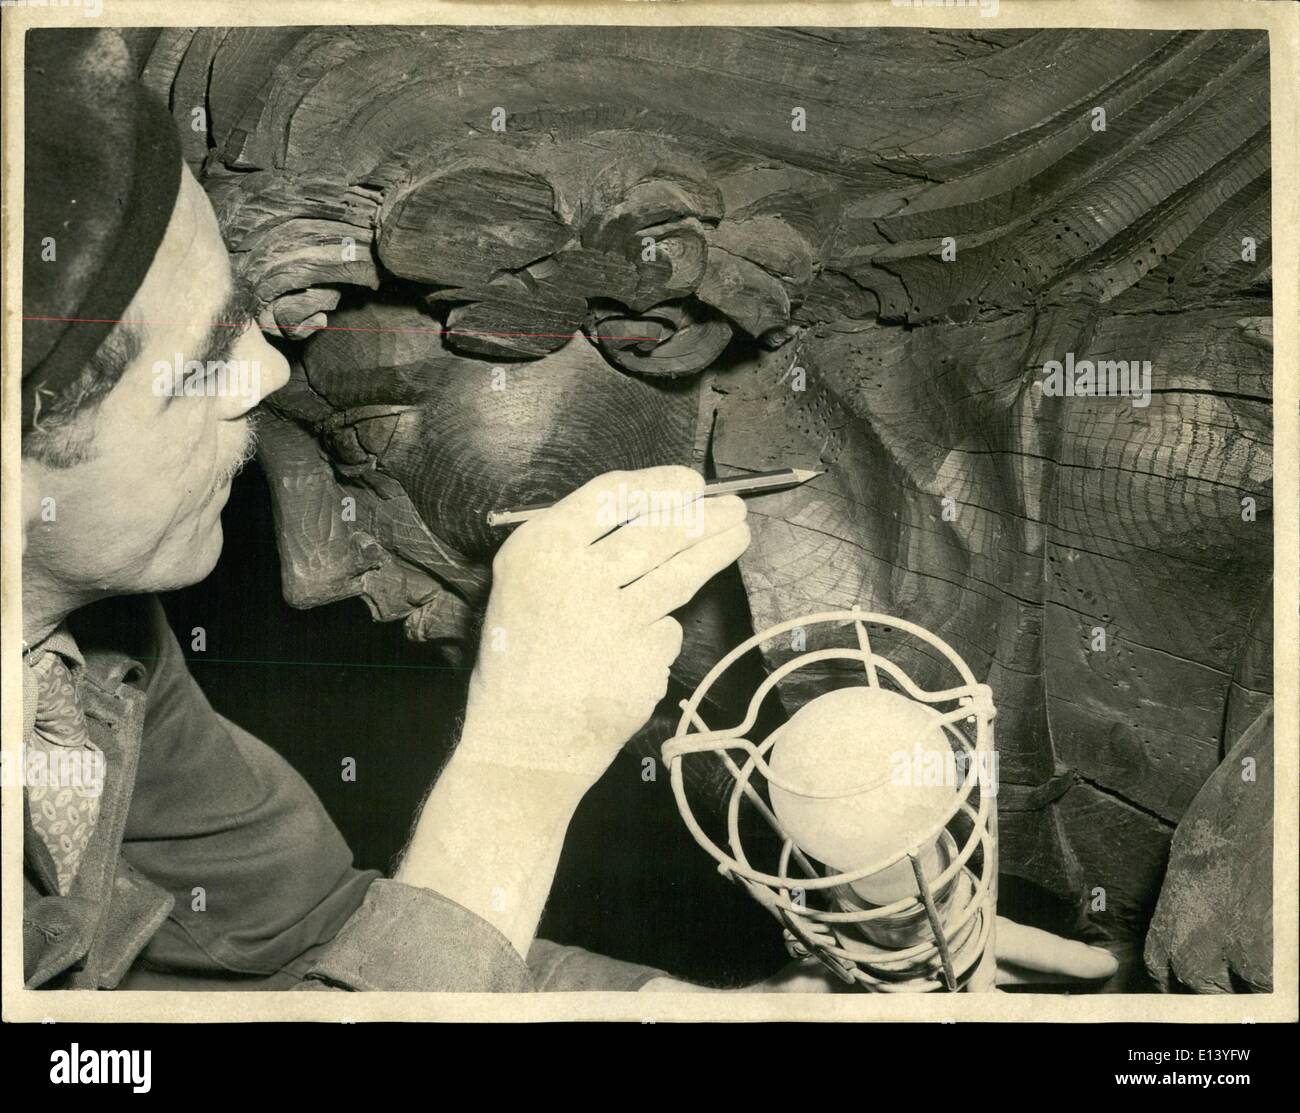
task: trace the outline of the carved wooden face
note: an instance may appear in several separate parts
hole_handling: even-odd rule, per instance
[[[461,566],[467,579],[458,585],[473,596],[484,567],[506,534],[485,525],[487,511],[555,500],[600,472],[691,461],[699,402],[696,378],[643,377],[615,368],[583,334],[553,353],[534,360],[492,360],[459,354],[447,344],[442,321],[416,305],[371,300],[330,314],[330,325],[303,343],[291,385],[276,399],[275,412],[308,428],[331,466],[338,501],[350,496],[369,506],[395,502],[409,506],[443,555],[434,568]],[[307,596],[320,591],[318,566],[290,561],[284,571],[299,580],[296,592]],[[375,541],[386,550],[404,551],[402,531],[395,527],[376,531]],[[320,522],[282,513],[283,528],[319,529]],[[268,465],[273,471],[286,466],[270,447]],[[288,551],[301,551],[312,543],[305,537]],[[315,456],[303,442],[306,461]]]
[[[410,496],[426,525],[471,560],[487,560],[506,535],[484,523],[489,510],[556,500],[592,476],[614,468],[628,469],[691,459],[698,396],[695,381],[645,378],[617,370],[582,336],[538,360],[497,362],[460,356],[445,345],[437,319],[415,308],[368,305],[332,315],[339,328],[393,327],[411,330],[396,336],[325,331],[306,343],[298,369],[311,389],[335,409],[314,428],[340,473],[362,480],[372,468],[392,478]]]
[[[484,588],[487,561],[504,536],[485,526],[487,511],[554,500],[603,471],[700,461],[700,373],[787,347],[799,331],[794,317],[817,273],[817,251],[836,207],[825,186],[809,191],[807,174],[719,178],[676,142],[630,130],[602,130],[577,143],[538,142],[452,152],[393,165],[369,176],[385,183],[381,201],[371,199],[370,274],[358,275],[352,258],[339,261],[354,286],[346,296],[331,284],[273,294],[300,281],[299,273],[282,265],[284,226],[245,233],[250,262],[272,300],[265,320],[301,342],[291,384],[269,408],[294,430],[268,431],[266,456],[273,473],[316,466],[318,507],[304,516],[299,488],[280,516],[286,594],[304,605],[361,593],[382,618],[415,614],[407,628],[416,637],[455,637]],[[347,516],[325,531],[321,523],[347,500]],[[308,247],[318,283],[326,247]],[[323,468],[300,433],[314,438],[329,469]],[[243,202],[233,214],[262,211]]]

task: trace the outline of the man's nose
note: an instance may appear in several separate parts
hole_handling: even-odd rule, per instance
[[[231,363],[239,369],[238,392],[232,399],[233,405],[224,416],[231,419],[241,417],[268,396],[288,383],[290,371],[286,359],[267,339],[258,326],[253,325],[240,338],[231,353]]]
[[[281,388],[288,382],[290,375],[289,365],[282,353],[269,342],[259,327],[255,325],[249,330],[249,342],[253,349],[249,358],[258,360],[262,370],[260,378],[260,395],[259,400]]]

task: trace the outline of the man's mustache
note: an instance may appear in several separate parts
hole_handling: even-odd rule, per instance
[[[224,486],[232,481],[236,476],[256,454],[257,444],[257,426],[261,413],[254,413],[244,418],[239,442],[227,463],[221,468],[213,484],[212,493],[214,494]]]

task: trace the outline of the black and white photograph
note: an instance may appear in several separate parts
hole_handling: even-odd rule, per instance
[[[1278,438],[1296,436],[1295,225],[1274,251],[1278,212],[1295,212],[1295,17],[1289,4],[1089,5],[810,2],[807,22],[703,5],[616,3],[503,19],[488,5],[5,4],[4,1019],[462,1019],[541,1018],[998,1019],[1296,1019],[1296,460]],[[1278,400],[1274,407],[1274,259],[1278,259]]]

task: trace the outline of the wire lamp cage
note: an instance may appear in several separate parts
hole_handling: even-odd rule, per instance
[[[781,925],[787,950],[797,959],[813,955],[852,987],[874,992],[981,991],[993,989],[997,861],[996,793],[993,718],[996,713],[989,685],[977,683],[965,661],[944,640],[912,622],[860,609],[820,613],[775,625],[743,642],[718,662],[686,701],[675,733],[661,748],[680,813],[697,843],[718,862],[720,873],[742,885]],[[953,752],[953,768],[960,770],[950,806],[927,831],[909,832],[904,849],[841,873],[816,861],[787,834],[755,776],[786,792],[807,797],[808,789],[775,776],[767,761],[778,731],[759,742],[751,740],[766,696],[791,673],[823,661],[859,661],[868,686],[888,689],[930,706]],[[789,632],[822,624],[845,628],[852,623],[858,645],[815,649],[781,664],[756,688],[743,721],[729,729],[710,729],[700,715],[701,704],[719,678],[745,654]],[[718,846],[700,826],[688,798],[683,764],[708,758],[721,762],[732,778],[726,817],[728,850]],[[898,664],[873,651],[868,629],[884,628],[928,646],[955,684],[941,690],[923,691]],[[909,860],[915,880],[911,895],[880,906],[871,905],[849,886]],[[765,872],[750,861],[742,835],[741,798],[774,830],[781,850],[765,839],[776,872]],[[942,872],[927,877],[920,847],[938,845]],[[878,788],[880,784],[837,786],[833,799],[851,798]]]

